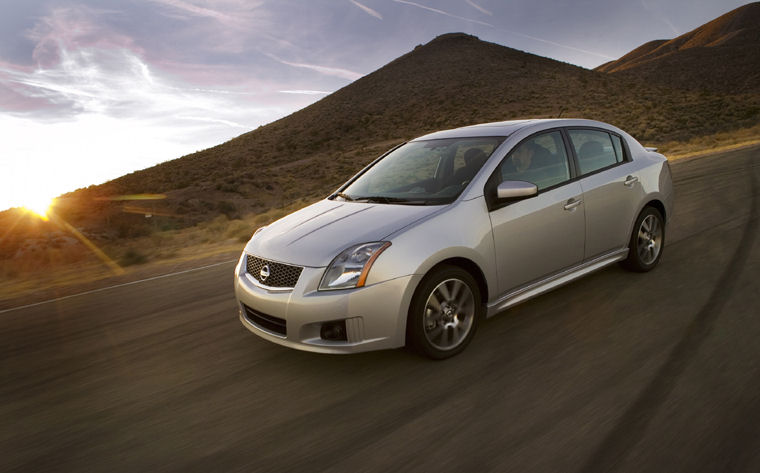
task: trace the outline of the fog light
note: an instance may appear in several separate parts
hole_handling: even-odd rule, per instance
[[[320,331],[320,336],[323,340],[338,341],[347,341],[346,325],[344,321],[338,321],[334,322],[329,322],[322,324]]]

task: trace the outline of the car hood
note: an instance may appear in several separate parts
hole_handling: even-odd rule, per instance
[[[442,206],[427,206],[342,202],[323,200],[293,213],[271,224],[258,233],[246,246],[246,252],[266,259],[303,266],[318,267],[327,266],[343,249],[358,244],[382,240],[401,229],[440,210]]]

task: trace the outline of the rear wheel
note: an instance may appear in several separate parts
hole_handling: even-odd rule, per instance
[[[629,244],[629,253],[627,259],[621,263],[627,269],[638,272],[644,272],[649,271],[657,265],[662,255],[665,238],[665,231],[664,220],[661,213],[655,207],[645,207],[637,218]]]
[[[471,341],[483,312],[479,287],[473,277],[465,270],[456,266],[441,266],[426,276],[416,291],[410,306],[407,325],[407,342],[420,353],[434,359],[444,359],[460,353]]]

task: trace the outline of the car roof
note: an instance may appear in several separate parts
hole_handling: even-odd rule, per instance
[[[418,141],[447,138],[479,137],[494,136],[501,136],[506,137],[525,127],[548,128],[563,126],[584,126],[609,127],[609,125],[597,121],[581,119],[528,119],[526,120],[514,120],[479,124],[446,130],[438,131],[416,138],[411,141]]]

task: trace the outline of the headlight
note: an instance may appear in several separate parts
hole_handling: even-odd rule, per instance
[[[373,263],[380,254],[384,250],[392,244],[389,242],[374,242],[357,245],[346,249],[335,258],[328,267],[320,283],[319,290],[330,290],[360,287],[364,286],[367,275]]]

